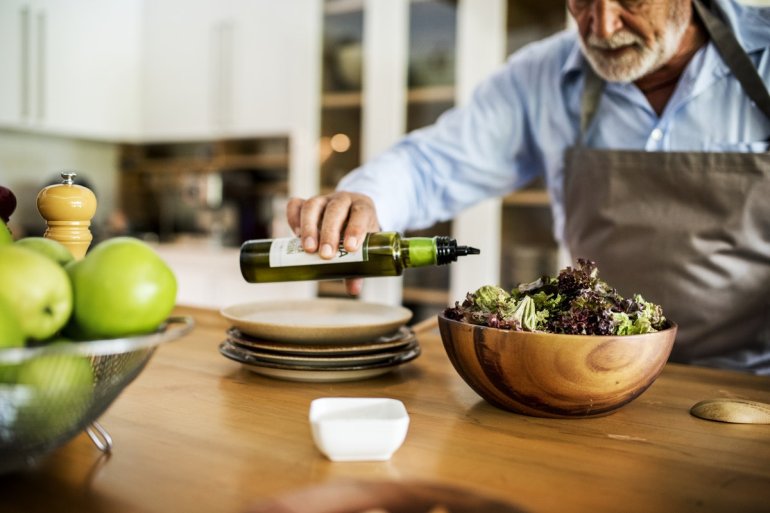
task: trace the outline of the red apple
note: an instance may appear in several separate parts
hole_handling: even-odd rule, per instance
[[[16,197],[11,190],[4,186],[0,186],[0,219],[6,223],[8,222],[10,217],[16,209],[17,203]]]

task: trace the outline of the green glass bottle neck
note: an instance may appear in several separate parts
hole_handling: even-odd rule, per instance
[[[401,240],[401,245],[402,261],[406,267],[418,267],[434,265],[438,264],[437,257],[436,238],[420,237],[413,237],[411,238],[405,238]]]
[[[396,232],[368,233],[364,246],[369,253],[386,251],[394,257],[404,267],[419,267],[448,264],[457,260],[458,256],[479,254],[479,250],[468,246],[458,246],[456,240],[446,236],[426,237],[411,237],[403,238]]]
[[[409,256],[406,267],[415,267],[431,265],[445,265],[457,261],[459,256],[474,255],[480,254],[479,249],[468,246],[459,246],[454,238],[443,236],[438,236],[430,238],[421,238],[419,237],[402,239],[402,245],[408,248]]]

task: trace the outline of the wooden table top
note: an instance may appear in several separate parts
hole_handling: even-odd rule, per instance
[[[419,358],[389,374],[362,381],[342,383],[303,383],[277,380],[252,373],[217,353],[228,324],[213,311],[178,309],[195,317],[197,325],[188,336],[161,346],[143,372],[99,420],[115,440],[112,455],[103,456],[84,433],[56,451],[36,469],[0,477],[0,510],[7,512],[243,512],[260,499],[305,487],[354,479],[410,483],[418,481],[459,487],[515,503],[524,511],[731,512],[770,511],[770,425],[725,424],[702,420],[689,415],[689,407],[706,398],[731,397],[770,402],[770,379],[739,373],[669,364],[651,388],[617,413],[601,418],[574,420],[532,418],[502,411],[484,402],[454,373],[435,328],[417,333],[423,352]],[[386,462],[330,462],[312,443],[307,416],[312,399],[328,396],[389,397],[403,401],[412,419],[404,445]]]

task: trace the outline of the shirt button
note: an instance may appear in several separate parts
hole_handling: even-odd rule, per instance
[[[660,141],[663,137],[663,132],[660,128],[655,128],[651,133],[651,138],[656,141]]]

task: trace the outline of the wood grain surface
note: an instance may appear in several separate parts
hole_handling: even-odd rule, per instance
[[[770,424],[770,404],[740,399],[730,399],[722,398],[720,399],[710,399],[702,401],[694,405],[690,410],[692,414],[700,418],[721,422],[740,423]]]
[[[565,418],[602,416],[613,413],[639,396],[651,385],[661,372],[671,351],[677,330],[676,326],[658,332],[631,336],[593,336],[556,334],[498,329],[451,320],[440,314],[438,322],[443,344],[453,366],[469,385],[492,404],[514,412],[543,417]]]
[[[37,469],[0,477],[0,508],[4,513],[67,512],[197,513],[224,512],[241,513],[275,495],[351,479],[398,483],[427,482],[469,489],[489,497],[503,499],[529,512],[767,512],[770,501],[770,430],[767,425],[731,424],[706,421],[690,415],[689,408],[702,399],[725,397],[770,402],[770,378],[669,364],[648,391],[613,415],[586,419],[552,419],[523,416],[498,409],[480,398],[453,370],[434,327],[418,334],[424,353],[416,360],[390,374],[366,381],[345,383],[297,383],[259,377],[217,353],[228,325],[213,311],[180,309],[178,313],[195,315],[197,326],[189,336],[160,347],[143,373],[126,390],[100,420],[115,440],[113,454],[105,458],[83,434],[47,458]],[[390,397],[403,401],[412,419],[405,443],[387,462],[334,463],[324,458],[312,443],[307,412],[312,399],[328,396]]]

